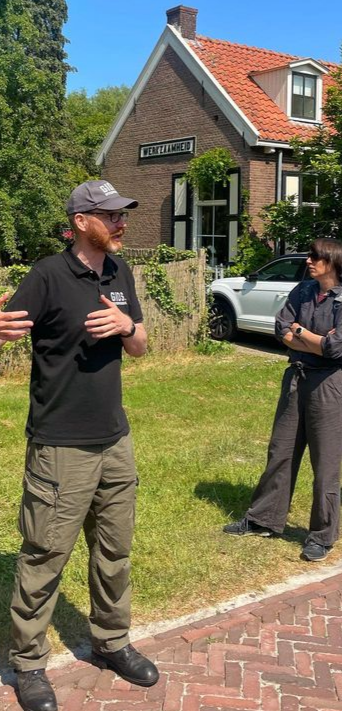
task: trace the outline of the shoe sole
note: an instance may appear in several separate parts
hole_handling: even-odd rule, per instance
[[[242,533],[229,531],[223,529],[223,532],[229,535],[240,536],[256,536],[268,538],[272,537],[274,535],[273,532],[265,531],[259,532],[251,531],[247,531]]]
[[[310,562],[320,562],[320,561],[325,559],[330,553],[332,549],[329,550],[328,549],[324,556],[318,558],[314,557],[311,557],[303,552],[302,555],[304,559]]]
[[[155,680],[151,681],[144,681],[131,678],[123,674],[119,671],[110,663],[93,653],[91,659],[92,664],[96,666],[101,669],[109,669],[115,673],[121,678],[127,681],[132,684],[138,685],[144,687],[150,687],[154,685],[158,682],[159,678],[159,674]]]

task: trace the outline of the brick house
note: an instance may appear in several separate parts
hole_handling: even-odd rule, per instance
[[[182,248],[208,247],[211,264],[232,262],[236,253],[242,188],[249,192],[249,211],[255,231],[261,235],[262,223],[258,214],[264,206],[289,195],[295,195],[298,203],[314,206],[317,187],[313,177],[299,175],[289,142],[295,135],[307,139],[322,121],[322,106],[326,89],[332,80],[329,74],[338,65],[208,38],[196,33],[197,9],[178,6],[167,11],[167,26],[137,80],[125,105],[103,143],[97,157],[103,176],[113,182],[122,193],[135,196],[140,204],[139,210],[129,218],[128,245],[138,247],[152,247],[162,242]],[[186,183],[180,182],[190,158],[218,145],[228,148],[236,164],[227,187],[217,184],[209,195],[193,195]]]

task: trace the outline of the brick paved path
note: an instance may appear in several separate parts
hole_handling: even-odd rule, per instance
[[[60,711],[211,711],[228,709],[234,711],[334,711],[342,708],[342,574],[317,582],[184,626],[136,642],[135,646],[157,662],[161,675],[160,683],[148,690],[131,686],[108,671],[101,671],[84,661],[75,662],[65,667],[49,671],[49,677],[55,685]],[[13,688],[4,685],[0,690],[0,711],[20,711]]]

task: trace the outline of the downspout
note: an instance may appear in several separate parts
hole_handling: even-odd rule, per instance
[[[283,150],[279,148],[277,153],[276,172],[276,202],[279,202],[282,198],[282,180],[283,158]],[[285,250],[285,245],[280,242],[276,243],[275,250],[276,254],[283,254]]]

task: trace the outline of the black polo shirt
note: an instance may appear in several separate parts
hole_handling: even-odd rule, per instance
[[[37,443],[53,445],[76,446],[113,443],[129,432],[128,420],[122,407],[121,374],[122,342],[118,335],[95,341],[83,326],[89,313],[107,307],[98,300],[102,293],[137,323],[142,322],[142,313],[136,294],[133,276],[128,266],[123,259],[106,255],[102,277],[86,266],[67,248],[63,253],[48,257],[38,262],[24,279],[6,308],[7,311],[27,310],[30,318],[34,323],[31,333],[33,351],[30,392],[30,407],[26,429],[27,436]]]

